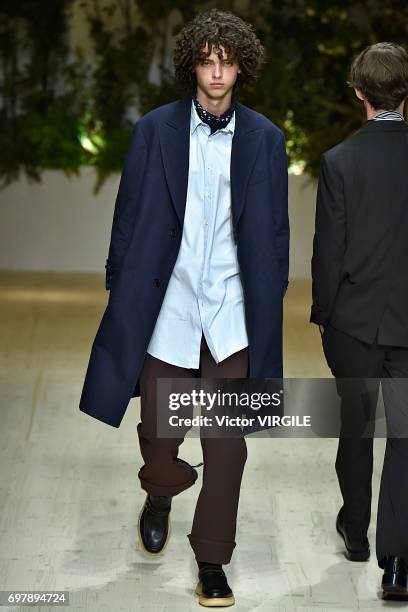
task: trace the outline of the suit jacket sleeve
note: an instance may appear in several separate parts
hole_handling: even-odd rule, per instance
[[[138,208],[138,200],[142,183],[147,156],[147,146],[140,122],[137,122],[133,128],[131,142],[126,155],[115,204],[108,257],[105,265],[106,271],[105,286],[108,291],[111,287],[112,278],[119,268],[128,246],[132,235]]]
[[[272,174],[275,178],[275,200],[274,204],[275,216],[275,242],[277,250],[279,266],[283,285],[283,294],[285,294],[288,286],[289,266],[289,251],[290,231],[288,213],[288,167],[284,135],[281,131],[280,138],[272,152]]]
[[[315,224],[315,231],[313,243],[313,252],[311,264],[312,276],[312,296],[313,302],[311,311],[310,322],[326,325],[330,317],[341,280],[341,270],[344,257],[346,242],[346,217],[343,182],[337,165],[324,154],[321,159],[320,172],[317,192]]]

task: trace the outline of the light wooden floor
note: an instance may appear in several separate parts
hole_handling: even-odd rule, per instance
[[[70,590],[72,610],[174,612],[200,609],[193,595],[197,571],[186,535],[190,529],[199,484],[173,499],[173,535],[162,560],[148,560],[138,551],[135,524],[144,496],[136,476],[141,462],[137,439],[138,401],[133,399],[120,429],[111,428],[80,412],[78,404],[91,344],[108,298],[100,275],[11,273],[1,272],[0,277],[0,404],[0,590]],[[237,602],[233,610],[258,612],[368,610],[379,610],[385,606],[377,597],[381,574],[376,565],[374,529],[377,504],[373,503],[373,522],[369,533],[374,555],[368,564],[353,564],[346,561],[333,523],[341,500],[334,471],[335,439],[250,439],[239,512],[237,542],[232,562],[225,568]],[[331,376],[324,361],[318,329],[309,323],[310,287],[308,282],[291,280],[285,303],[285,377]],[[195,464],[201,461],[200,441],[187,437],[180,455]],[[376,500],[384,441],[375,439],[376,451],[374,494]]]

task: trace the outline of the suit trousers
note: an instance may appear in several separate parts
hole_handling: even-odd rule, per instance
[[[373,344],[368,344],[334,327],[329,323],[322,334],[323,349],[329,366],[336,379],[341,398],[341,430],[336,461],[336,470],[344,503],[344,515],[350,536],[361,539],[366,536],[370,521],[371,511],[373,456],[373,435],[375,414],[381,381],[387,428],[387,436],[378,504],[376,543],[377,564],[383,569],[386,555],[399,555],[408,563],[408,436],[407,432],[408,416],[408,347],[400,347],[378,344],[378,332]]]
[[[141,420],[138,427],[139,444],[144,463],[139,472],[139,478],[143,489],[153,495],[175,496],[194,484],[198,475],[193,467],[178,457],[179,448],[185,437],[167,438],[157,436],[157,410],[168,410],[168,406],[158,406],[156,383],[158,378],[246,378],[248,365],[248,348],[241,349],[217,364],[213,358],[203,335],[200,348],[200,366],[198,370],[179,367],[156,358],[147,352],[140,376],[141,406]],[[242,476],[247,456],[246,440],[242,435],[238,437],[200,437],[203,456],[203,480],[196,507],[191,532],[187,537],[198,561],[226,564],[230,562],[233,551],[236,545],[235,538],[238,507]]]

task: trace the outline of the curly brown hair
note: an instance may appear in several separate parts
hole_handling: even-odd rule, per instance
[[[224,11],[213,8],[200,13],[181,30],[177,37],[173,57],[175,69],[175,77],[177,81],[191,88],[197,85],[195,70],[196,65],[210,55],[213,47],[218,56],[221,57],[220,46],[224,47],[226,53],[231,61],[238,61],[241,73],[238,73],[234,89],[240,84],[250,84],[256,82],[258,70],[265,60],[265,50],[255,33],[252,25],[244,21],[229,11]],[[200,51],[208,43],[208,54]]]

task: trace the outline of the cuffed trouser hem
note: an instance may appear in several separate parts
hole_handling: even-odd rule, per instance
[[[174,496],[191,487],[195,482],[197,480],[198,474],[196,470],[186,462],[176,459],[186,466],[186,479],[180,483],[158,484],[145,479],[142,475],[145,465],[140,469],[138,475],[141,483],[141,487],[149,494],[159,496]]]
[[[206,561],[210,563],[227,564],[231,561],[232,554],[237,542],[226,542],[209,540],[197,538],[188,533],[188,537],[191,546],[195,554],[196,561]]]

